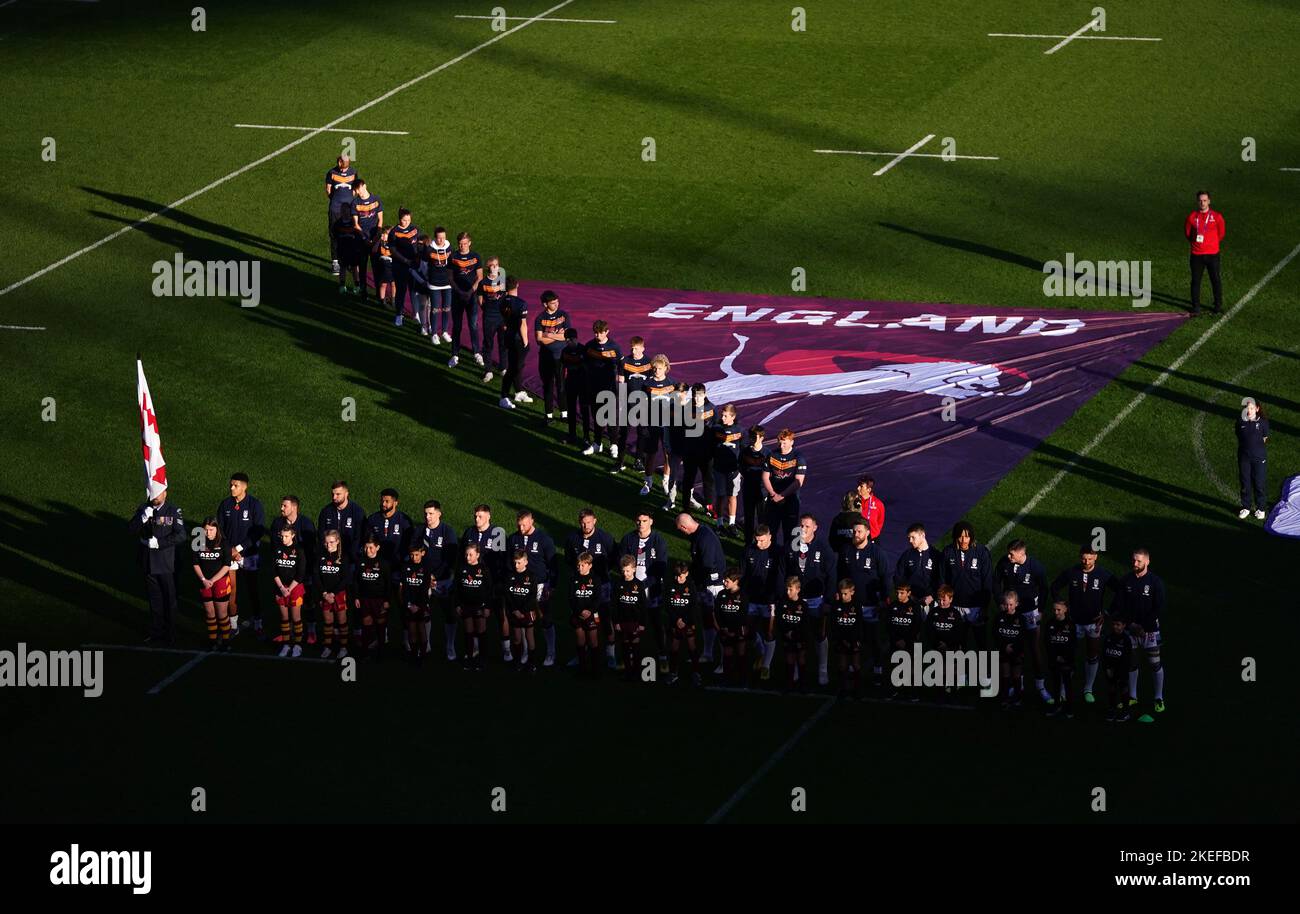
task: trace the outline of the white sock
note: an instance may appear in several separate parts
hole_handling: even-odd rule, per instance
[[[776,647],[775,641],[764,641],[764,666],[770,669]]]
[[[519,661],[522,663],[528,663],[529,653],[526,642],[520,645],[522,653],[520,654]]]
[[[1092,692],[1095,680],[1099,667],[1099,658],[1088,658],[1085,663],[1085,691]]]
[[[229,620],[230,628],[233,630],[238,628],[239,618],[238,614],[228,616]]]
[[[822,639],[817,644],[817,648],[819,669],[819,673],[823,675],[827,674],[828,658],[828,639]]]
[[[1138,670],[1133,670],[1128,673],[1129,683],[1129,697],[1132,699],[1137,697],[1138,679]]]
[[[509,638],[502,638],[502,646],[503,656],[508,657],[512,655],[511,644]]]
[[[1163,666],[1154,672],[1154,698],[1157,700],[1163,700],[1163,688],[1165,671]]]
[[[733,527],[736,523],[736,515],[732,514],[728,516],[728,525]]]

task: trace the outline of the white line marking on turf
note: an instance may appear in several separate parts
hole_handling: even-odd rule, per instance
[[[426,72],[403,83],[321,127],[316,128],[282,147],[208,184],[203,187],[79,250],[72,253],[26,277],[0,289],[1,297],[138,227],[151,222],[159,216],[177,208],[207,192],[273,159],[414,85],[446,69],[573,2],[573,0],[563,0],[537,16],[532,17]]]
[[[957,159],[988,160],[999,160],[998,156],[959,155],[955,154],[949,155],[942,153],[912,153],[908,157],[942,158]],[[814,153],[825,154],[836,154],[870,156],[895,156],[899,153],[887,152],[843,150],[815,149]]]
[[[43,331],[48,328],[41,326],[0,325],[0,329],[8,330],[29,331]]]
[[[729,799],[711,815],[705,824],[718,824],[749,792],[811,729],[835,704],[834,699],[826,699],[819,709],[805,721],[787,741],[779,747]]]
[[[1193,446],[1196,458],[1203,473],[1219,493],[1231,501],[1240,495],[1217,476],[1206,454],[1203,438],[1204,421],[1208,410],[1199,410],[1193,421]],[[1272,354],[1245,368],[1226,382],[1227,386],[1236,386],[1247,376],[1279,359],[1280,355]],[[1227,391],[1219,389],[1206,402],[1212,408]]]
[[[1269,272],[1247,291],[1237,303],[1219,319],[1212,324],[1192,345],[1131,401],[1090,441],[1053,476],[987,544],[992,547],[1008,534],[1052,492],[1078,462],[1089,454],[1145,400],[1149,394],[1161,386],[1223,326],[1245,307],[1254,296],[1300,253],[1300,243],[1275,265]]]
[[[929,134],[905,151],[896,155],[896,157],[872,174],[877,177],[881,176],[891,169],[903,159],[913,153],[934,138],[935,134]]]
[[[617,20],[593,19],[541,18],[534,21],[548,22],[569,23],[604,24],[617,24]],[[456,14],[454,18],[463,19],[486,20],[495,19],[499,17],[483,15]],[[506,21],[523,19],[527,17],[504,16],[499,18]]]
[[[1095,31],[1098,24],[1098,19],[1094,17],[1069,36],[1066,37],[1051,48],[1044,52],[1046,55],[1050,55],[1063,48],[1087,31]]]
[[[1163,38],[1153,37],[1121,36],[1101,35],[1086,35],[1078,34],[1071,40],[1100,40],[1125,41],[1162,42]],[[1023,38],[1030,39],[1043,39],[1047,38],[1054,39],[1070,38],[1071,36],[1055,34],[1003,33],[987,33],[989,37]]]
[[[1283,167],[1278,170],[1288,172],[1300,172],[1300,167]]]
[[[200,663],[207,659],[210,655],[206,653],[199,653],[194,656],[177,670],[156,684],[148,690],[147,694],[151,695],[155,695],[159,693],[169,685],[180,678],[186,673]]]
[[[235,128],[263,129],[308,131],[364,134],[397,135],[405,136],[410,135],[407,131],[379,130],[354,129],[346,128],[317,128],[301,126],[275,125],[249,124],[233,124]]]
[[[204,650],[153,647],[140,645],[98,644],[83,644],[82,649],[113,650],[159,654],[165,653],[195,655],[218,658],[235,658],[273,660],[296,664],[308,663],[323,664],[335,664],[334,660],[329,659],[304,657],[295,658],[281,657],[277,654],[260,654],[241,652],[218,652],[210,653]]]

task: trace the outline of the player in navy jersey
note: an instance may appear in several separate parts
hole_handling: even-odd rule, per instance
[[[629,341],[629,353],[622,356],[616,376],[617,386],[624,392],[628,410],[633,409],[636,403],[646,397],[645,384],[651,373],[651,359],[645,353],[645,340],[639,336],[633,336]],[[629,421],[619,421],[617,435],[617,447],[612,449],[614,462],[611,473],[620,473],[626,457],[640,454],[640,430],[635,450],[629,447],[631,425]],[[639,457],[634,457],[634,469],[642,469]]]
[[[1028,642],[1033,635],[1019,609],[1019,598],[1015,589],[1006,589],[999,598],[1000,609],[994,620],[993,631],[999,650],[999,673],[1002,686],[1002,708],[1020,707],[1021,701],[1023,666]]]
[[[335,256],[339,267],[339,294],[346,294],[352,292],[360,296],[363,292],[363,282],[364,264],[369,255],[370,243],[356,226],[356,218],[351,204],[346,204],[339,212],[333,227]]]
[[[809,621],[807,603],[801,596],[801,584],[798,575],[789,575],[784,582],[784,593],[775,603],[772,614],[766,621],[770,641],[774,642],[779,634],[783,650],[786,672],[786,690],[791,691],[797,687],[802,691],[807,691],[809,683],[806,669],[805,646]]]
[[[1050,597],[1053,602],[1063,598],[1069,608],[1070,619],[1075,626],[1075,638],[1085,640],[1085,659],[1084,702],[1090,704],[1094,702],[1093,688],[1099,667],[1104,623],[1104,600],[1115,593],[1117,579],[1098,564],[1098,551],[1090,544],[1084,543],[1079,550],[1080,562],[1058,575],[1050,585]]]
[[[518,659],[518,669],[536,672],[538,668],[536,657],[537,652],[534,628],[539,616],[538,594],[542,584],[531,569],[530,554],[525,548],[516,548],[511,553],[511,569],[504,580],[502,589],[503,609],[510,622],[514,653]]]
[[[644,384],[644,391],[648,399],[648,412],[646,424],[638,430],[637,443],[643,468],[644,479],[640,494],[644,496],[650,494],[656,469],[660,464],[660,454],[663,453],[662,491],[668,493],[670,486],[666,423],[672,400],[675,395],[676,383],[670,376],[671,363],[666,355],[658,354],[652,359],[650,372]]]
[[[865,652],[870,655],[873,666],[873,677],[878,688],[883,678],[879,623],[887,608],[889,597],[893,592],[892,563],[882,547],[870,538],[869,527],[866,518],[858,517],[853,525],[853,541],[839,553],[836,572],[854,580],[855,594],[863,612],[863,637]]]
[[[926,616],[926,626],[929,642],[934,649],[941,652],[956,652],[965,650],[966,634],[966,624],[964,614],[954,604],[954,590],[950,585],[939,585],[935,593],[935,598]],[[942,700],[946,701],[956,696],[956,687],[968,684],[962,681],[944,686],[942,693]]]
[[[550,668],[556,663],[556,632],[550,609],[552,592],[558,580],[559,564],[554,542],[546,531],[535,525],[533,513],[525,508],[517,513],[517,531],[507,538],[506,547],[509,554],[521,549],[526,553],[532,577],[537,587],[537,616],[546,644],[546,651],[542,666]]]
[[[747,601],[740,588],[740,570],[735,567],[728,567],[723,576],[723,588],[715,600],[714,613],[722,646],[722,675],[727,680],[743,686],[746,675],[745,653],[748,634],[748,623]]]
[[[295,531],[295,542],[304,552],[307,562],[307,571],[305,575],[304,585],[307,591],[305,595],[304,617],[311,615],[315,602],[312,592],[311,571],[314,567],[315,553],[319,540],[315,526],[309,518],[300,512],[300,499],[294,495],[287,495],[282,497],[280,504],[280,514],[271,522],[269,539],[272,544],[279,544],[281,540],[280,531],[289,526]],[[311,619],[305,618],[305,644],[314,645],[317,640],[317,623]],[[272,640],[276,643],[282,643],[285,639],[277,634]]]
[[[396,488],[384,488],[380,494],[380,509],[367,518],[363,540],[373,538],[380,542],[380,553],[391,569],[396,584],[416,532],[414,524],[409,516],[399,509],[400,497]],[[363,636],[363,619],[358,615],[354,615],[352,621],[352,633],[354,638],[360,640]],[[403,643],[408,651],[411,647],[409,640],[409,627],[403,626]],[[426,637],[423,650],[427,654],[429,647]],[[428,624],[421,626],[421,631],[428,633]]]
[[[741,478],[741,500],[743,512],[743,534],[745,542],[752,541],[754,528],[760,521],[765,522],[766,507],[762,481],[768,455],[765,446],[765,428],[760,425],[753,425],[747,431],[747,443],[739,449],[738,462]]]
[[[943,558],[940,552],[929,545],[924,526],[918,522],[908,526],[907,534],[908,548],[901,553],[895,566],[895,580],[905,580],[909,582],[913,598],[926,613],[934,600],[935,593],[942,582]]]
[[[613,613],[617,640],[622,650],[617,669],[623,670],[628,681],[635,681],[640,665],[640,641],[645,629],[647,617],[650,611],[648,590],[645,584],[636,577],[637,567],[635,558],[626,554],[620,561],[620,576],[615,582],[612,595]]]
[[[425,561],[425,548],[422,540],[417,539],[409,546],[408,559],[402,568],[400,588],[401,602],[403,609],[403,622],[407,632],[413,658],[417,666],[421,665],[427,653],[425,646],[428,642],[427,631],[430,620],[431,577]]]
[[[468,542],[464,549],[461,563],[456,571],[454,591],[451,595],[456,614],[463,621],[465,638],[465,664],[467,669],[481,670],[483,665],[482,655],[488,620],[495,597],[495,578],[485,554],[476,542]],[[511,663],[513,659],[507,642],[503,655],[505,663]]]
[[[510,276],[505,282],[505,294],[494,304],[501,317],[500,327],[496,332],[498,340],[498,354],[504,361],[505,369],[502,379],[500,405],[504,408],[514,409],[516,403],[531,403],[532,399],[522,386],[522,375],[526,354],[529,347],[528,312],[526,303],[519,295],[519,278]],[[490,380],[491,374],[490,370],[484,380]]]
[[[580,677],[588,676],[595,678],[599,673],[600,666],[599,657],[601,617],[602,612],[601,591],[605,591],[607,602],[610,583],[607,576],[602,580],[594,571],[595,558],[591,552],[582,551],[575,558],[576,569],[570,578],[569,599],[570,623],[574,630],[577,651],[576,666]]]
[[[408,290],[411,284],[411,271],[417,264],[417,239],[421,233],[418,227],[413,223],[410,211],[402,207],[399,211],[397,224],[391,229],[388,236],[390,253],[393,259],[395,296],[394,301],[395,316],[394,321],[395,326],[401,326],[405,315],[414,311],[408,310]]]
[[[681,420],[688,415],[690,392],[688,385],[679,381],[675,386],[670,403],[668,423],[664,430],[665,469],[664,473],[667,497],[662,509],[672,512],[676,510],[676,499],[684,477],[684,460],[687,448],[687,429]],[[685,492],[684,501],[689,502],[691,493]]]
[[[1133,637],[1128,630],[1124,619],[1117,614],[1110,618],[1108,629],[1103,640],[1102,653],[1105,676],[1108,687],[1108,708],[1106,719],[1111,722],[1127,722],[1131,719],[1129,707],[1134,698],[1129,684],[1136,680],[1137,672],[1136,650]]]
[[[1153,680],[1153,711],[1158,714],[1165,710],[1163,691],[1165,676],[1161,653],[1161,618],[1166,602],[1166,592],[1163,580],[1150,569],[1150,553],[1145,547],[1134,549],[1132,556],[1132,570],[1119,581],[1113,611],[1124,620],[1135,639],[1136,646],[1144,652]],[[1131,705],[1137,705],[1138,670],[1136,661],[1130,674],[1129,699]],[[1144,715],[1138,721],[1149,722],[1151,717]]]
[[[352,580],[352,558],[344,547],[343,537],[337,529],[327,528],[323,534],[321,549],[317,557],[315,571],[317,596],[323,621],[323,640],[322,659],[329,659],[332,655],[342,660],[348,656],[348,611],[347,592]],[[338,644],[338,654],[334,654],[334,644]]]
[[[800,491],[806,479],[807,463],[794,447],[795,433],[787,427],[778,434],[778,448],[768,453],[762,475],[762,486],[768,500],[767,521],[779,546],[788,540],[800,514]]]
[[[594,442],[582,451],[584,455],[600,454],[604,449],[604,439],[609,438],[612,457],[618,459],[616,423],[612,418],[616,411],[610,398],[616,396],[617,376],[622,357],[619,347],[609,337],[609,325],[604,319],[593,322],[593,338],[587,342],[585,367],[586,385],[592,407],[592,417],[595,428]]]
[[[664,537],[653,529],[653,517],[648,511],[642,510],[635,515],[635,529],[623,537],[618,546],[618,558],[631,557],[634,562],[634,577],[647,588],[647,606],[652,620],[661,618],[657,610],[660,604],[663,585],[668,574],[668,548]],[[608,664],[612,670],[616,664],[614,650],[615,635],[613,614],[607,614],[608,622],[606,628]],[[655,620],[656,637],[660,637],[663,633]]]
[[[1076,661],[1076,640],[1075,625],[1070,618],[1068,604],[1063,601],[1056,601],[1053,605],[1053,612],[1043,625],[1044,643],[1048,658],[1049,681],[1050,689],[1057,702],[1047,710],[1048,717],[1062,715],[1073,719],[1072,684]]]
[[[373,260],[373,244],[383,226],[384,211],[382,201],[379,196],[370,194],[366,180],[358,177],[354,184],[354,195],[352,203],[354,220],[354,225],[360,234],[363,244],[362,256],[358,266],[358,288],[361,299],[364,303],[368,298],[367,282],[367,267]]]
[[[366,533],[366,517],[363,507],[350,499],[350,490],[346,481],[338,480],[331,484],[331,503],[321,510],[316,525],[323,541],[324,533],[329,530],[333,530],[339,534],[341,547],[350,560],[354,560],[359,555],[360,545]]]
[[[463,549],[472,543],[478,547],[481,560],[496,581],[503,580],[507,572],[506,557],[506,536],[504,528],[493,525],[490,505],[480,504],[474,508],[474,523],[464,531],[461,540]],[[504,613],[499,613],[500,618],[498,627],[501,639],[502,659],[507,665],[513,662],[511,647],[509,622]],[[494,592],[485,606],[486,615],[490,617],[492,611],[500,607]]]
[[[452,287],[450,256],[451,246],[444,226],[436,226],[429,245],[426,249],[426,279],[430,297],[430,339],[433,344],[450,343]]]
[[[379,230],[371,245],[371,260],[375,276],[376,293],[381,305],[395,309],[395,274],[392,250],[391,227],[384,227]]]
[[[670,645],[668,652],[669,660],[669,673],[667,684],[672,685],[678,682],[679,657],[684,643],[687,649],[691,665],[691,684],[697,686],[701,684],[700,669],[700,654],[696,637],[700,619],[700,604],[698,587],[690,580],[690,567],[687,563],[678,561],[674,566],[673,580],[667,586],[662,603]]]
[[[503,372],[508,368],[507,354],[501,334],[504,318],[501,307],[506,293],[506,275],[497,256],[490,256],[484,263],[483,277],[476,292],[482,317],[482,353],[485,371],[483,378],[484,383],[490,382],[494,375],[493,369]],[[494,344],[496,352],[496,362],[493,361]]]
[[[851,696],[861,698],[863,685],[862,668],[862,648],[864,637],[861,605],[855,594],[855,586],[852,578],[844,577],[838,582],[834,597],[826,605],[826,617],[831,638],[838,660],[839,683],[838,698],[843,699]]]
[[[718,420],[711,429],[712,462],[715,499],[709,510],[719,529],[720,534],[738,538],[742,533],[736,524],[741,483],[739,455],[743,434],[737,422],[737,411],[734,404],[727,403],[717,412]]]
[[[754,541],[745,547],[741,562],[741,587],[749,599],[748,610],[756,655],[754,668],[762,680],[770,679],[770,667],[777,648],[770,621],[775,605],[782,592],[783,571],[781,553],[774,543],[771,530],[763,523],[756,527]]]
[[[809,512],[800,516],[796,535],[790,539],[783,556],[784,573],[800,576],[802,588],[801,593],[808,605],[810,648],[816,652],[818,667],[818,686],[829,685],[828,659],[829,647],[826,616],[823,611],[823,604],[833,597],[837,579],[836,555],[821,532],[816,518]]]
[[[200,583],[200,596],[205,614],[209,651],[228,649],[230,634],[230,625],[227,613],[230,594],[230,550],[223,539],[215,517],[208,517],[203,523],[204,538],[193,545],[194,554],[193,569]]]
[[[564,344],[559,356],[558,376],[556,382],[563,391],[562,417],[567,419],[568,427],[566,443],[584,449],[591,444],[591,417],[585,382],[586,349],[579,339],[578,329],[569,327],[564,330]],[[576,425],[581,417],[583,433],[581,439],[577,438]],[[539,365],[551,357],[542,352],[539,356]],[[551,417],[548,412],[547,417],[548,423]]]
[[[566,331],[570,329],[569,315],[561,308],[558,295],[552,290],[545,290],[540,298],[542,309],[534,323],[534,330],[538,345],[538,369],[543,386],[544,416],[547,424],[553,420],[555,412],[563,410],[560,419],[568,419],[571,415],[566,408],[566,394],[563,384],[561,357],[566,345]]]
[[[303,631],[302,609],[306,596],[306,585],[309,574],[307,549],[297,542],[297,534],[293,527],[285,526],[280,529],[279,542],[272,555],[273,569],[272,581],[275,589],[275,601],[279,610],[282,647],[279,656],[301,657],[302,653]]]
[[[459,619],[450,596],[454,583],[454,572],[458,557],[458,540],[453,528],[443,520],[441,505],[437,500],[428,500],[423,504],[424,526],[413,535],[424,542],[426,549],[425,561],[429,567],[432,578],[433,594],[430,613],[438,612],[442,615],[444,631],[445,653],[448,662],[457,660],[456,641]],[[431,644],[426,644],[426,651],[431,651]]]
[[[363,643],[376,660],[381,659],[386,637],[388,614],[401,578],[401,567],[395,575],[392,565],[382,554],[382,542],[373,536],[364,543],[357,565],[355,593],[353,599],[353,607],[356,617],[360,619],[365,637]]]
[[[1035,686],[1043,703],[1050,706],[1054,701],[1045,686],[1046,657],[1039,630],[1042,611],[1049,606],[1048,580],[1045,569],[1037,559],[1028,555],[1025,541],[1017,539],[1007,545],[1007,554],[995,566],[993,584],[995,597],[999,599],[1008,590],[1015,590],[1018,598],[1018,614],[1029,633],[1026,651],[1033,668]]]
[[[457,250],[452,253],[450,260],[452,271],[452,333],[450,367],[456,367],[461,349],[461,328],[463,322],[468,321],[469,338],[475,363],[480,366],[484,366],[479,333],[479,319],[478,290],[483,277],[483,266],[481,258],[472,248],[472,239],[466,231],[457,235]]]
[[[336,166],[328,171],[325,176],[325,191],[328,203],[328,219],[332,272],[337,275],[340,267],[335,248],[335,238],[333,227],[342,208],[353,201],[353,188],[357,178],[355,170],[351,166],[349,155],[340,155],[337,160]]]
[[[987,643],[987,625],[985,614],[992,597],[993,585],[993,564],[989,549],[976,541],[973,526],[963,519],[955,524],[952,531],[952,543],[943,550],[942,578],[954,591],[953,602],[962,614],[968,629],[972,632],[976,648],[983,651]]]
[[[264,510],[260,500],[248,493],[249,479],[244,472],[234,472],[229,479],[229,495],[220,502],[215,513],[223,536],[230,551],[232,568],[229,613],[232,635],[238,634],[241,605],[249,610],[242,628],[252,627],[257,635],[261,636],[263,629],[262,597],[258,577],[260,562],[260,544],[266,533]]]
[[[894,654],[900,650],[910,655],[900,663],[909,663],[912,646],[921,640],[925,615],[922,606],[912,599],[911,586],[907,580],[899,580],[894,583],[894,597],[890,600],[886,613],[890,661],[894,663]],[[894,686],[888,696],[892,699],[899,699],[905,696],[912,702],[920,701],[919,687],[914,684],[904,690]]]
[[[714,517],[715,485],[713,474],[714,440],[712,428],[717,422],[715,405],[708,399],[706,387],[702,382],[691,385],[688,414],[692,420],[692,425],[684,429],[683,476],[680,485],[685,509],[706,509],[710,517]],[[695,498],[693,490],[698,475],[702,484],[702,503]]]

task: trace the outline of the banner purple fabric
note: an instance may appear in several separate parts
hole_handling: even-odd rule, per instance
[[[773,444],[778,429],[791,427],[809,468],[801,504],[827,522],[838,511],[840,499],[862,473],[871,473],[888,512],[884,543],[897,549],[908,523],[924,521],[934,542],[946,541],[946,529],[1091,396],[1180,324],[1184,314],[1018,309],[572,285],[531,283],[523,290],[534,322],[542,290],[553,289],[585,342],[596,318],[611,324],[611,338],[626,352],[630,336],[644,336],[649,356],[662,352],[671,359],[674,380],[705,383],[714,404],[735,403],[741,427],[763,423]],[[540,391],[535,354],[529,358],[527,387]]]

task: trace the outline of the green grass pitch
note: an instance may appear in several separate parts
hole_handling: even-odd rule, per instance
[[[1279,2],[1108,3],[1107,35],[1159,37],[1160,43],[1078,39],[1050,56],[1051,39],[989,38],[990,32],[1069,34],[1090,19],[1093,3],[809,0],[806,32],[792,31],[789,1],[572,0],[550,15],[617,23],[531,23],[492,43],[489,3],[209,3],[205,32],[191,30],[191,3],[34,4],[0,7],[0,163],[8,187],[0,225],[0,429],[0,648],[139,643],[147,616],[126,519],[141,497],[133,358],[142,351],[160,419],[173,497],[192,521],[215,509],[231,470],[244,469],[270,512],[291,491],[313,517],[340,475],[369,512],[382,486],[398,486],[408,512],[435,496],[458,531],[479,499],[506,513],[527,504],[558,540],[585,503],[619,536],[643,500],[540,428],[537,405],[504,416],[475,375],[447,369],[413,333],[338,299],[324,256],[321,181],[345,135],[297,132],[233,128],[238,123],[319,127],[443,63],[444,69],[347,120],[345,127],[410,135],[356,134],[358,168],[387,204],[475,235],[477,248],[528,279],[787,294],[793,266],[807,270],[809,295],[1043,308],[1041,263],[1064,257],[1152,260],[1156,309],[1186,307],[1186,248],[1179,231],[1194,190],[1208,186],[1228,222],[1223,274],[1230,308],[1300,245],[1300,136],[1297,11]],[[102,699],[47,689],[0,693],[7,744],[0,817],[11,819],[186,821],[192,786],[206,787],[211,820],[634,821],[889,821],[1279,821],[1295,810],[1295,545],[1235,519],[1232,423],[1242,395],[1257,395],[1271,412],[1270,492],[1300,466],[1300,263],[1290,262],[1095,447],[1089,442],[1211,326],[1190,320],[1083,407],[981,501],[970,517],[988,537],[1069,466],[1017,528],[1054,575],[1095,527],[1106,528],[1112,571],[1142,541],[1171,589],[1165,644],[1170,709],[1152,726],[1107,727],[1095,714],[1067,725],[1022,715],[863,704],[833,707],[790,743],[822,703],[809,699],[579,683],[557,672],[527,683],[497,669],[470,680],[457,669],[385,664],[344,685],[330,666],[219,658],[199,665],[154,697],[144,693],[187,657],[110,651]],[[262,304],[153,297],[151,265],[180,251],[188,258],[261,260]],[[875,179],[881,159],[816,155],[814,148],[902,151],[930,132],[997,161],[909,159]],[[569,786],[581,771],[617,773],[630,788],[576,798]],[[197,646],[202,624],[186,578],[183,633]],[[1127,299],[1065,299],[1061,307],[1129,309]],[[14,284],[130,225],[131,230],[14,288]],[[546,0],[518,0],[507,12],[525,18],[550,8]],[[1108,789],[1108,814],[1090,812],[1092,787]],[[490,812],[492,787],[507,788],[509,812]],[[794,786],[809,791],[803,819],[789,809]],[[340,422],[341,398],[356,398],[357,421]],[[136,222],[211,184],[210,189],[141,225]],[[655,138],[656,162],[642,161],[642,138]],[[1243,659],[1257,663],[1258,681],[1243,682]]]

